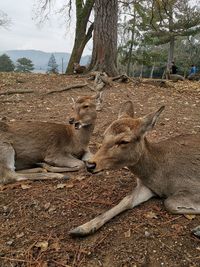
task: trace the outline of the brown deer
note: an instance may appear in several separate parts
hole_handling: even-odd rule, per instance
[[[62,124],[46,122],[10,122],[8,123],[0,122],[0,184],[4,184],[16,181],[30,179],[34,180],[43,179],[63,178],[65,175],[56,173],[59,172],[76,171],[84,167],[84,161],[89,159],[90,155],[88,147],[89,141],[94,128],[95,122],[97,116],[96,111],[96,96],[85,96],[77,99],[74,106],[75,112],[75,117],[70,119],[68,124]],[[40,165],[49,171],[54,173],[29,173],[38,171],[38,168],[27,170],[25,169]],[[14,170],[22,172],[20,173],[14,172],[16,171]]]
[[[111,219],[125,210],[130,209],[148,200],[154,196],[158,196],[165,199],[164,202],[166,209],[170,212],[176,214],[200,214],[200,134],[192,135],[183,135],[175,137],[156,143],[149,142],[145,136],[146,132],[152,129],[164,107],[163,105],[157,112],[148,114],[147,116],[140,118],[134,118],[134,111],[132,102],[128,101],[122,107],[119,114],[119,118],[115,121],[107,128],[101,148],[97,152],[86,164],[89,172],[96,173],[106,169],[117,169],[127,166],[137,177],[137,184],[132,193],[124,198],[119,204],[88,222],[70,231],[71,235],[83,236],[93,233]]]
[[[79,74],[83,74],[86,70],[86,66],[82,66],[79,64],[78,63],[74,63],[73,66],[74,73]]]

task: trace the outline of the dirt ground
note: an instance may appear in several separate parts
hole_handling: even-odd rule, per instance
[[[83,238],[73,238],[68,235],[69,230],[85,222],[117,204],[120,200],[130,192],[135,185],[135,177],[127,169],[117,170],[109,170],[97,175],[91,175],[85,170],[74,173],[69,173],[70,180],[39,181],[18,183],[2,187],[0,191],[0,267],[102,267],[111,267],[168,266],[172,267],[181,266],[200,266],[200,239],[191,234],[191,229],[200,224],[200,216],[171,215],[165,210],[162,200],[155,198],[114,218],[93,235]],[[91,151],[96,152],[102,140],[102,134],[109,124],[116,118],[121,103],[130,98],[135,104],[136,115],[141,116],[158,109],[162,105],[166,106],[155,128],[148,136],[149,140],[156,141],[183,133],[193,133],[200,132],[200,82],[185,82],[173,83],[171,88],[163,88],[145,84],[136,85],[132,83],[122,84],[116,83],[105,90],[103,110],[99,112],[95,129],[90,143]],[[63,89],[70,84],[83,84],[87,78],[61,75],[25,74],[0,73],[0,119],[5,121],[24,120],[36,120],[60,122],[66,124],[72,110],[72,96],[76,100],[77,96],[94,94],[89,88],[85,87],[47,95],[47,91]],[[34,90],[34,93],[1,95],[1,93],[12,90],[22,90]]]

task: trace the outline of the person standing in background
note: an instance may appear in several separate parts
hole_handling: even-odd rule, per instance
[[[177,66],[176,66],[174,61],[172,61],[171,68],[171,74],[177,74],[177,68],[178,70]]]

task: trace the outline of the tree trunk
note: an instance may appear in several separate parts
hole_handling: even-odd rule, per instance
[[[168,59],[168,66],[170,66],[172,61],[174,60],[174,54],[175,40],[174,36],[172,36],[169,43]]]
[[[96,0],[94,9],[95,11],[94,32],[93,39],[93,47],[92,58],[91,63],[89,69],[96,71],[106,72],[110,76],[118,76],[117,65],[117,31],[118,9],[118,0]]]
[[[155,67],[155,62],[154,62],[152,67],[151,70],[150,77],[148,77],[152,79],[153,77],[153,75]]]
[[[87,26],[90,15],[94,4],[94,0],[87,0],[84,5],[82,0],[76,0],[76,28],[75,39],[73,48],[68,65],[66,70],[66,74],[72,74],[73,72],[73,64],[75,63],[79,63],[85,46],[92,36],[93,26],[93,22],[90,26],[87,31]]]
[[[135,29],[136,17],[136,13],[134,8],[133,21],[133,28],[131,30],[131,41],[128,53],[128,57],[127,68],[127,75],[130,76],[130,67],[132,59],[132,53],[133,47],[135,36]]]
[[[169,10],[169,30],[170,38],[168,54],[168,62],[167,66],[168,70],[170,70],[171,64],[171,63],[174,59],[174,52],[175,42],[175,38],[173,34],[173,29],[174,25],[173,18],[173,7],[174,6],[170,5]]]

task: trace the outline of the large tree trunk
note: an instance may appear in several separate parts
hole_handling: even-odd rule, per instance
[[[95,9],[94,33],[93,36],[93,47],[92,58],[90,66],[91,71],[92,70],[106,72],[110,76],[114,76],[118,75],[117,66],[117,31],[118,9],[118,0],[96,0],[94,10]]]
[[[73,73],[73,64],[75,63],[79,63],[85,46],[92,36],[93,26],[93,22],[87,30],[87,26],[88,22],[94,3],[95,0],[87,0],[84,5],[82,0],[76,0],[76,29],[74,45],[66,71],[67,75]]]

